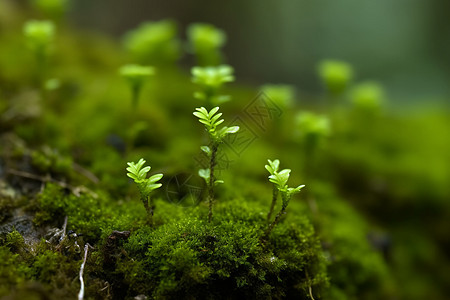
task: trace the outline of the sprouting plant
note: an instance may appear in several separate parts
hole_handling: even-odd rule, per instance
[[[162,186],[162,183],[157,183],[163,176],[163,174],[156,174],[151,176],[147,179],[147,174],[151,168],[150,166],[143,167],[146,162],[142,157],[137,163],[131,162],[126,163],[129,167],[125,168],[128,171],[127,176],[133,179],[137,186],[140,193],[141,202],[142,201],[147,212],[149,224],[153,224],[153,219],[154,207],[152,199],[150,195],[152,191]]]
[[[130,53],[134,60],[142,64],[165,65],[172,63],[180,57],[181,51],[181,44],[177,37],[177,27],[174,21],[168,20],[163,20],[156,22],[146,22],[142,24],[137,28],[127,33],[124,39],[124,45],[127,51]]]
[[[287,182],[290,176],[291,169],[284,169],[278,172],[279,164],[279,160],[269,161],[269,165],[265,165],[266,169],[272,174],[269,177],[269,181],[273,183],[279,194],[281,194],[282,204],[281,210],[276,216],[273,222],[269,224],[265,234],[266,239],[270,234],[275,225],[279,222],[281,218],[285,213],[287,207],[293,195],[299,192],[305,185],[301,185],[295,188],[288,187]],[[277,197],[276,196],[272,202],[272,206]]]
[[[195,53],[197,59],[198,65],[203,66],[214,66],[220,64],[222,57],[220,52],[220,48],[223,47],[226,42],[226,35],[224,31],[210,24],[198,23],[194,23],[189,26],[187,30],[187,34],[189,42],[189,49]]]
[[[235,133],[239,131],[239,126],[233,126],[229,127],[225,126],[219,129],[218,126],[224,122],[224,119],[220,119],[223,113],[217,113],[220,107],[215,107],[208,112],[206,108],[205,107],[196,108],[196,110],[193,114],[199,118],[199,122],[205,125],[206,130],[209,135],[211,143],[210,146],[202,146],[201,149],[208,157],[210,162],[208,169],[199,169],[199,176],[205,180],[208,191],[208,200],[209,208],[208,221],[211,222],[212,218],[212,208],[214,200],[214,186],[224,182],[221,180],[216,180],[214,173],[214,169],[216,165],[216,157],[219,146],[227,135]]]
[[[305,111],[297,114],[296,121],[300,139],[304,150],[304,169],[305,174],[314,174],[314,167],[315,159],[317,154],[317,150],[323,143],[327,137],[331,134],[331,130],[330,121],[328,117],[324,115],[320,115],[310,112]]]
[[[155,73],[154,67],[148,66],[144,66],[133,64],[129,64],[121,67],[119,70],[120,75],[124,77],[130,85],[132,97],[132,104],[135,109],[138,102],[139,96],[143,86],[145,79],[149,77]]]
[[[270,164],[266,165],[265,166],[266,170],[272,175],[275,175],[279,168],[280,161],[277,159],[276,159],[273,161],[272,162],[269,158],[268,163]],[[269,212],[267,216],[267,219],[269,222],[278,197],[278,189],[276,185],[274,183],[273,185],[273,194],[271,206]]]
[[[368,113],[374,113],[378,112],[381,108],[383,104],[384,100],[384,92],[382,87],[379,83],[369,81],[367,82],[361,83],[352,88],[351,95],[351,100],[355,108],[363,112]]]
[[[52,46],[55,34],[55,28],[54,24],[50,21],[46,21],[30,20],[25,23],[23,28],[23,32],[25,37],[27,46],[29,47],[33,54],[35,58],[36,64],[36,78],[40,86],[43,84],[46,70],[48,57]]]
[[[207,107],[215,106],[230,100],[230,96],[226,95],[219,95],[218,92],[224,83],[231,82],[235,80],[233,74],[234,70],[231,66],[225,65],[221,65],[216,67],[193,67],[191,71],[192,75],[192,81],[200,86],[201,90],[202,91],[194,93],[194,97],[201,100],[205,101]]]
[[[282,84],[269,84],[261,86],[261,89],[274,103],[282,109],[286,109],[292,106],[295,96],[295,87],[290,85]]]
[[[353,77],[353,70],[351,66],[347,63],[341,61],[331,60],[325,60],[320,63],[318,69],[320,77],[328,91],[331,95],[336,96],[342,94],[349,85]]]

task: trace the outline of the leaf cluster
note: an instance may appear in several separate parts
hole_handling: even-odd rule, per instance
[[[213,142],[222,142],[225,137],[229,134],[235,133],[239,131],[239,126],[233,126],[229,127],[225,126],[220,129],[217,128],[217,126],[223,123],[225,119],[220,119],[223,113],[217,113],[220,107],[215,107],[208,112],[206,108],[200,107],[201,108],[196,108],[196,112],[192,113],[199,118],[199,122],[205,125],[205,127],[209,134]],[[208,154],[208,150],[209,148],[205,146],[207,148],[202,148],[203,151]]]
[[[146,179],[147,175],[151,168],[150,166],[143,167],[146,162],[142,157],[137,163],[131,162],[127,163],[129,167],[125,169],[130,173],[126,173],[128,177],[132,178],[137,185],[141,193],[144,197],[148,197],[151,192],[156,189],[162,186],[162,184],[156,182],[163,177],[163,174],[155,174]]]

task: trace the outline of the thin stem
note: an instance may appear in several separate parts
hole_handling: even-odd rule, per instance
[[[214,171],[216,163],[216,156],[218,148],[218,144],[217,143],[213,143],[211,152],[210,163],[210,175],[208,187],[208,197],[209,205],[208,222],[212,222],[212,208],[214,200],[214,190],[215,180]]]
[[[278,188],[273,183],[273,196],[271,206],[269,212],[267,216],[267,221],[270,221],[271,216],[273,212],[277,199],[278,195]]]
[[[141,84],[135,83],[137,84],[132,84],[131,90],[132,96],[132,105],[133,109],[136,109],[137,107],[140,94],[141,88]]]
[[[278,214],[276,216],[274,220],[269,226],[266,231],[264,236],[265,236],[266,240],[268,238],[271,232],[275,226],[277,224],[278,224],[283,214],[285,214],[285,207],[282,207],[282,208]]]

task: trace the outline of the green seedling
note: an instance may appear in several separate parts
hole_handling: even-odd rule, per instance
[[[365,82],[355,86],[351,92],[351,100],[355,108],[360,111],[366,113],[376,113],[380,110],[383,105],[384,101],[384,92],[382,86],[375,82]]]
[[[215,26],[208,24],[198,23],[194,23],[189,26],[187,30],[187,35],[189,42],[189,49],[195,54],[197,59],[198,65],[203,66],[214,66],[220,64],[222,60],[222,56],[220,52],[220,48],[224,46],[226,42],[226,35],[224,31],[215,27]]]
[[[39,83],[40,87],[42,87],[48,62],[48,57],[50,53],[53,43],[55,35],[55,28],[54,24],[50,21],[46,21],[30,20],[25,23],[23,28],[23,32],[26,40],[26,45],[32,52],[34,56],[36,63],[36,78]]]
[[[162,183],[157,183],[163,176],[163,174],[156,174],[151,176],[147,179],[147,174],[151,168],[150,166],[143,167],[146,162],[142,157],[137,163],[131,162],[126,163],[129,167],[125,168],[128,171],[127,176],[133,179],[137,186],[140,193],[140,198],[143,203],[147,213],[149,223],[153,224],[154,205],[151,196],[150,196],[152,192],[162,186]]]
[[[133,64],[129,64],[121,67],[119,70],[120,75],[126,79],[129,84],[131,89],[132,99],[132,104],[135,109],[137,106],[141,90],[146,79],[151,76],[155,74],[155,69],[150,66],[144,66]]]
[[[281,218],[285,213],[288,205],[293,195],[299,192],[305,185],[301,185],[295,188],[288,187],[287,182],[290,176],[291,169],[284,169],[278,172],[279,164],[279,160],[273,160],[275,161],[268,160],[269,164],[264,167],[272,174],[268,177],[270,182],[272,182],[274,186],[277,190],[277,195],[273,197],[272,204],[272,210],[277,197],[279,192],[281,194],[282,204],[281,210],[276,216],[273,222],[269,224],[265,234],[266,239],[270,234],[276,224],[278,224]],[[268,214],[271,214],[270,210]]]
[[[208,157],[210,162],[208,169],[200,169],[198,173],[205,181],[208,189],[208,200],[209,208],[208,221],[211,222],[212,218],[212,208],[214,200],[214,188],[217,184],[224,183],[222,180],[216,180],[214,173],[214,169],[217,163],[216,158],[219,146],[224,140],[227,135],[235,133],[239,131],[239,126],[233,126],[229,127],[225,126],[219,129],[218,126],[224,122],[224,119],[220,119],[223,113],[217,113],[220,107],[215,107],[208,112],[204,107],[197,108],[193,114],[198,118],[200,123],[204,124],[210,138],[211,143],[211,147],[207,146],[202,146],[201,149]]]
[[[172,20],[163,20],[158,22],[146,22],[142,24],[137,28],[127,33],[124,39],[124,46],[135,60],[142,64],[160,65],[164,65],[172,63],[180,57],[181,53],[181,46],[180,42],[177,38],[177,26]]]
[[[215,106],[230,100],[230,96],[226,95],[218,95],[219,90],[223,85],[225,83],[234,81],[234,77],[233,74],[234,70],[231,66],[225,65],[221,65],[216,67],[193,67],[191,71],[192,75],[192,82],[198,84],[202,91],[194,93],[194,97],[204,101],[208,107]]]
[[[295,98],[295,88],[290,85],[280,84],[274,85],[272,84],[262,85],[261,90],[278,106],[282,109],[286,109],[292,106]]]
[[[325,60],[320,63],[318,69],[319,75],[324,85],[329,93],[333,96],[338,96],[342,94],[346,90],[350,83],[353,78],[353,70],[351,66],[347,63],[341,61],[331,60]]]
[[[266,170],[272,175],[274,175],[278,172],[280,161],[277,159],[273,161],[269,160],[268,161],[269,165],[265,165]],[[267,220],[270,221],[278,196],[278,189],[276,185],[274,183],[273,186],[273,194],[271,206],[269,212],[267,216]]]

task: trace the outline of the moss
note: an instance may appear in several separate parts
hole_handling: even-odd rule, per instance
[[[306,299],[308,287],[313,286],[319,289],[326,285],[326,274],[319,244],[312,227],[306,218],[292,220],[290,225],[283,224],[274,232],[270,241],[266,244],[261,242],[265,221],[259,210],[247,205],[239,206],[237,201],[231,201],[218,207],[218,211],[212,224],[206,222],[206,212],[203,219],[199,219],[193,215],[187,216],[171,223],[167,223],[155,229],[144,227],[134,232],[124,246],[127,255],[119,261],[117,269],[129,287],[128,296],[142,293],[157,298],[176,298],[183,297],[220,299],[242,297],[252,298],[257,297],[268,297],[281,298],[287,296],[294,296]],[[290,239],[285,243],[287,235]]]

